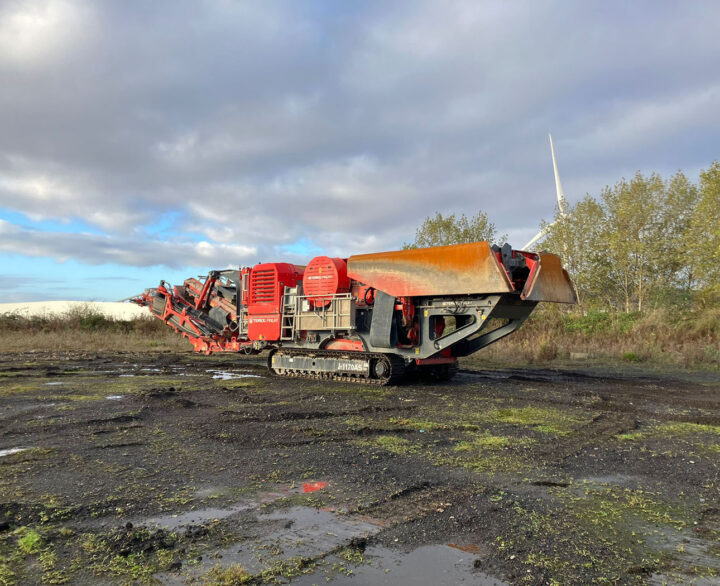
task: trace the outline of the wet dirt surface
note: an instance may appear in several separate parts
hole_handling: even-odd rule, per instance
[[[267,377],[261,359],[183,354],[59,355],[33,353],[0,356],[0,584],[66,583],[261,584],[437,584],[720,583],[720,378],[717,374],[533,368],[481,369],[468,361],[453,382],[440,384],[413,380],[397,387],[381,388]]]

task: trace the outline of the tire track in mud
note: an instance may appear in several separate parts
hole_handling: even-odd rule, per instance
[[[567,459],[578,454],[587,448],[597,446],[617,435],[636,429],[639,423],[633,415],[627,414],[603,413],[593,418],[591,422],[577,429],[568,435],[555,441],[546,443],[534,451],[535,455],[541,458],[548,464],[557,466]]]
[[[366,415],[370,414],[413,410],[414,406],[407,406],[400,405],[387,407],[369,406],[353,410],[331,411],[310,410],[306,411],[285,411],[269,412],[263,416],[261,415],[247,415],[239,412],[229,411],[220,414],[218,418],[221,422],[244,423],[271,423],[302,420],[325,419],[336,417],[351,417],[357,415]],[[266,407],[261,404],[257,407]]]
[[[667,390],[663,389],[656,394],[637,394],[629,398],[624,397],[622,403],[616,397],[606,392],[598,393],[599,402],[592,405],[593,409],[616,413],[633,413],[664,421],[674,421],[713,425],[720,425],[720,401],[708,399],[695,399],[683,396],[680,392],[670,394],[660,395],[660,392]],[[668,409],[677,408],[678,405],[682,405],[685,413],[660,411],[657,406]],[[696,410],[695,414],[686,412],[691,410]]]
[[[539,383],[542,387],[538,399],[519,396],[519,400],[531,404],[570,406],[604,412],[642,415],[654,419],[712,425],[720,425],[720,397],[713,390],[694,382],[646,377],[621,377],[589,375],[582,373],[569,372],[557,373],[553,371],[486,371],[460,370],[465,375],[482,379]],[[587,388],[566,387],[562,389],[555,388],[554,393],[548,393],[547,386],[556,383],[579,383],[587,383]],[[682,404],[686,413],[675,413],[666,411],[677,407]],[[515,376],[514,372],[524,373]]]
[[[448,508],[466,500],[479,492],[476,487],[463,486],[448,484],[436,485],[428,481],[424,481],[420,483],[410,485],[381,498],[348,511],[349,515],[361,515],[379,519],[384,528],[389,529],[404,524],[416,522],[434,513],[442,513]]]
[[[643,386],[660,384],[665,385],[691,385],[702,389],[702,385],[696,380],[687,380],[669,375],[657,374],[643,374],[632,372],[599,372],[571,370],[559,368],[532,369],[518,368],[499,368],[495,370],[485,369],[461,368],[459,372],[468,375],[495,380],[511,380],[535,382],[569,382],[573,383],[584,382],[596,382],[621,384],[625,387],[632,386]]]
[[[237,411],[227,411],[211,416],[196,428],[200,436],[216,440],[220,438],[229,443],[241,443],[247,447],[258,447],[264,445],[270,445],[274,447],[290,447],[333,442],[338,443],[351,441],[359,437],[387,433],[412,433],[412,430],[401,430],[381,429],[365,428],[358,430],[337,429],[334,425],[327,429],[309,429],[291,428],[284,424],[295,422],[299,423],[340,419],[356,416],[412,411],[416,407],[407,405],[387,406],[370,406],[349,410],[344,408],[334,411],[329,410],[285,411],[274,406],[276,410],[255,415]],[[270,442],[266,433],[261,433],[269,423],[273,427],[274,433]],[[261,404],[256,406],[260,409],[266,407]]]
[[[37,430],[40,434],[49,433],[55,436],[62,431],[78,428],[88,430],[95,426],[105,426],[112,425],[117,426],[110,429],[104,429],[90,431],[91,435],[102,433],[113,433],[125,429],[131,429],[135,427],[140,427],[143,425],[121,426],[120,424],[131,423],[135,423],[141,420],[143,414],[135,412],[131,413],[126,412],[111,416],[102,418],[55,420],[49,420],[46,422],[37,423]],[[27,435],[27,422],[21,420],[13,421],[14,425],[3,431],[1,436]],[[87,435],[85,432],[80,435]]]
[[[412,429],[369,428],[365,427],[358,430],[354,430],[347,432],[325,433],[320,437],[316,435],[309,435],[303,430],[294,433],[298,435],[297,439],[293,438],[285,439],[279,437],[272,443],[272,447],[297,447],[305,445],[316,445],[320,443],[339,443],[350,442],[359,438],[367,438],[375,436],[390,435],[414,435],[418,433]]]

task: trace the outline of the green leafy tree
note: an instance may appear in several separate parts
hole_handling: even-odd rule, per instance
[[[405,249],[420,248],[482,241],[495,242],[507,240],[507,235],[498,236],[497,230],[494,223],[490,222],[486,214],[480,211],[474,216],[469,218],[464,214],[457,216],[453,214],[445,216],[438,212],[433,216],[428,216],[416,231],[415,240],[411,243],[407,243],[402,247]]]
[[[695,284],[697,272],[697,259],[688,254],[688,239],[698,198],[698,188],[679,170],[666,184],[660,215],[657,222],[656,242],[658,261],[655,266],[656,274],[663,285],[657,288],[662,294],[675,290],[687,293],[691,291]]]
[[[601,300],[606,306],[609,302],[607,285],[609,262],[603,252],[602,239],[607,221],[606,211],[598,201],[588,195],[583,200],[567,208],[563,216],[557,208],[553,224],[543,223],[542,228],[546,234],[541,246],[545,250],[559,255],[572,278],[581,304],[592,304],[596,300]]]
[[[597,199],[589,195],[561,215],[558,211],[552,224],[542,223],[546,234],[542,244],[544,248],[561,256],[577,287],[581,303],[585,305],[597,305],[629,311],[646,309],[649,304],[664,305],[693,301],[701,288],[709,300],[720,294],[720,164],[715,161],[708,170],[701,172],[699,184],[695,185],[680,170],[666,182],[657,173],[646,176],[639,172],[630,180],[623,179],[612,187],[606,187]]]
[[[638,172],[630,181],[623,179],[612,188],[606,188],[601,195],[608,216],[603,239],[607,246],[606,252],[611,268],[608,285],[614,286],[621,296],[624,309],[627,313],[633,309],[642,310],[653,286],[657,281],[657,269],[659,262],[657,247],[659,233],[658,220],[661,214],[664,191],[664,184],[659,175],[653,174],[647,177]]]
[[[701,171],[698,189],[699,197],[691,218],[686,238],[687,246],[687,254],[692,256],[696,272],[694,276],[700,288],[716,297],[720,294],[720,163],[716,159],[707,170]]]

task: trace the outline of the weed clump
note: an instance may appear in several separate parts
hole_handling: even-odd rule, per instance
[[[8,586],[12,585],[16,583],[16,575],[6,563],[0,561],[0,585],[4,586]]]
[[[234,586],[240,584],[246,583],[250,576],[240,563],[226,567],[218,566],[211,569],[208,573],[207,578],[209,578],[212,584],[219,586]]]
[[[43,539],[39,533],[31,528],[27,530],[23,530],[21,537],[17,540],[18,547],[24,554],[29,555],[37,553],[40,551],[43,545]]]
[[[376,437],[375,443],[386,450],[396,454],[407,454],[416,450],[409,440],[395,436],[387,435]]]

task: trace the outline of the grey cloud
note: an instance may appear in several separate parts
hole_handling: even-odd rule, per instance
[[[305,238],[335,254],[394,248],[409,240],[423,217],[436,211],[473,213],[482,208],[519,246],[554,209],[553,184],[546,133],[553,130],[567,195],[572,201],[640,168],[665,172],[708,165],[717,155],[720,140],[712,128],[720,111],[720,93],[711,73],[720,69],[720,45],[715,30],[720,8],[715,2],[671,3],[479,2],[371,2],[358,7],[326,2],[134,2],[108,3],[13,0],[2,4],[0,19],[8,22],[35,6],[41,16],[33,30],[0,28],[0,44],[20,48],[0,55],[0,206],[35,218],[80,219],[105,231],[109,236],[27,233],[30,254],[147,266],[166,243],[143,240],[142,232],[160,214],[175,210],[183,212],[173,229],[179,246],[195,264],[270,260],[278,247]],[[183,239],[191,231],[212,242],[204,252]],[[4,227],[2,250],[16,250],[17,234]]]
[[[203,241],[197,243],[147,240],[143,241],[124,237],[79,233],[65,233],[35,230],[20,228],[0,219],[0,252],[19,254],[30,256],[51,258],[61,262],[73,259],[86,264],[94,265],[113,263],[143,267],[164,266],[175,268],[190,266],[206,267],[208,266],[235,265],[252,262],[258,253],[258,248],[227,244],[214,244]]]
[[[25,275],[9,274],[0,274],[0,291],[2,291],[4,296],[9,291],[13,291],[30,286],[36,286],[41,284],[46,285],[62,285],[64,282],[56,279],[47,279],[39,276],[35,277],[29,277]]]

